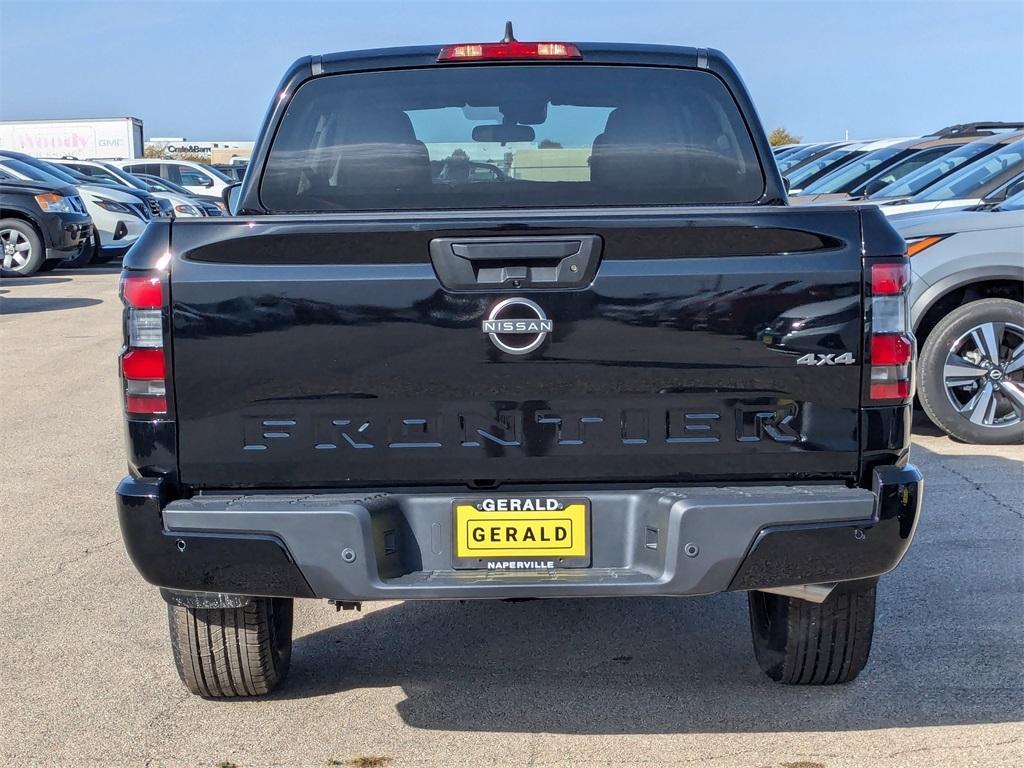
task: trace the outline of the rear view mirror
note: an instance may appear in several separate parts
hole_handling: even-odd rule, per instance
[[[535,132],[533,128],[527,125],[513,124],[487,124],[475,126],[472,133],[473,140],[477,142],[499,143],[503,144],[511,142],[532,142],[535,138]]]
[[[234,215],[235,211],[235,207],[240,194],[241,182],[230,184],[223,188],[222,193],[222,199],[227,210],[228,215]]]

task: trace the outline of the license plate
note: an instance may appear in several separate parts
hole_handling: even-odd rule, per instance
[[[558,568],[585,567],[590,566],[589,531],[590,507],[588,499],[524,498],[490,498],[454,501],[453,508],[454,549],[453,564],[455,568],[498,570],[544,570]]]

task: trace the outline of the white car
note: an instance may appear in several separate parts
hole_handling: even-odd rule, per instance
[[[963,166],[953,173],[906,200],[883,203],[879,207],[888,216],[898,216],[932,210],[945,209],[964,209],[981,204],[986,195],[1024,172],[1024,139],[1020,139]]]
[[[63,166],[84,175],[95,179],[100,183],[111,183],[131,187],[150,193],[159,200],[167,201],[169,208],[173,209],[173,216],[190,217],[197,217],[205,215],[202,209],[192,198],[169,191],[154,191],[144,182],[123,169],[105,161],[59,158],[61,159],[48,159],[47,162]]]
[[[0,179],[6,176],[16,179],[42,181],[64,185],[75,185],[93,222],[94,235],[98,240],[91,253],[84,251],[72,260],[76,266],[82,266],[94,260],[102,262],[118,256],[140,236],[152,216],[145,204],[132,194],[107,185],[83,183],[80,179],[64,174],[60,168],[47,169],[44,161],[28,162],[21,159],[0,155]]]
[[[185,188],[195,194],[220,196],[225,187],[236,182],[212,167],[198,162],[180,160],[154,159],[134,159],[111,162],[131,173],[140,173],[160,177]]]

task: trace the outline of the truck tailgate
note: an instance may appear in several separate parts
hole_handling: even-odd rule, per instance
[[[705,209],[659,215],[408,215],[288,217],[176,221],[172,228],[171,282],[173,394],[179,432],[179,469],[182,482],[199,488],[460,485],[486,489],[514,483],[720,481],[848,477],[857,471],[863,322],[860,213],[855,209],[757,208]],[[519,355],[506,350],[535,343],[536,348]],[[487,319],[525,322],[486,326]]]

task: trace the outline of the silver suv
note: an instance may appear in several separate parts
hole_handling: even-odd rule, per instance
[[[1016,444],[1024,443],[1024,212],[1024,189],[995,206],[983,205],[967,211],[936,212],[894,217],[890,220],[907,241],[914,278],[910,299],[911,320],[920,346],[918,386],[919,401],[931,420],[949,435],[969,443]]]

